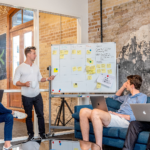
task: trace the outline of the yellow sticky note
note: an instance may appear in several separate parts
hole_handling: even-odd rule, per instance
[[[89,64],[92,59],[91,58],[87,58],[87,61]]]
[[[58,68],[54,68],[54,73],[57,73],[58,72]]]
[[[91,54],[91,51],[89,50],[87,50],[87,54]]]
[[[77,50],[77,55],[81,55],[81,50]]]
[[[74,150],[78,150],[78,148],[74,148]]]
[[[75,82],[73,85],[74,88],[77,88],[78,86],[77,82],[76,84]]]
[[[112,69],[110,69],[109,71],[108,69],[108,74],[112,74]]]
[[[88,80],[92,80],[92,76],[88,76]]]
[[[102,69],[102,73],[106,73],[106,69]]]
[[[111,64],[107,64],[107,68],[111,68]]]
[[[82,67],[78,67],[78,71],[82,71]]]
[[[65,51],[64,50],[60,50],[60,54],[64,54]]]
[[[98,74],[101,73],[101,69],[97,69],[97,72]]]
[[[89,71],[90,70],[90,66],[86,66],[86,71]]]
[[[64,59],[64,54],[60,54],[60,59]]]
[[[65,50],[64,53],[66,56],[68,54],[68,50]]]
[[[105,64],[101,64],[101,67],[104,68],[107,66]]]
[[[97,64],[97,68],[101,68],[100,64]]]
[[[97,83],[96,89],[97,87],[97,89],[101,88],[101,83]]]
[[[56,55],[57,53],[57,51],[55,49],[53,52],[53,55]]]
[[[73,71],[76,71],[77,69],[77,67],[72,67]]]
[[[89,62],[92,64],[95,62],[92,60]]]
[[[76,54],[76,50],[72,50],[72,54]]]

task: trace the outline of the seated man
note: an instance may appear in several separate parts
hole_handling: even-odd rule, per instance
[[[3,147],[3,150],[7,150],[11,147],[11,143],[10,143],[12,139],[12,135],[13,123],[13,118],[22,119],[26,118],[27,115],[25,113],[17,112],[19,111],[14,111],[7,109],[0,103],[0,123],[5,122],[4,133],[4,139],[5,143]]]
[[[135,103],[146,103],[147,101],[147,96],[139,91],[142,83],[142,79],[140,76],[136,75],[132,75],[127,77],[128,80],[123,85],[118,91],[114,97],[114,100],[116,100],[122,103],[119,110],[115,113],[116,112],[106,112],[102,110],[96,109],[90,110],[92,109],[85,108],[81,109],[80,114],[80,124],[83,140],[88,141],[89,139],[89,120],[91,121],[93,126],[96,141],[96,145],[97,143],[102,149],[102,137],[103,127],[117,127],[128,128],[130,122],[134,120],[136,120],[135,119],[134,115],[130,106],[130,104]],[[124,96],[121,96],[122,92],[126,89],[132,93]]]
[[[143,131],[150,131],[150,122],[133,121],[132,121],[130,124],[130,125],[128,129],[127,136],[126,134],[126,139],[124,145],[123,150],[133,150],[134,148],[134,146],[138,138],[138,134]],[[146,150],[150,150],[150,135],[149,137]]]

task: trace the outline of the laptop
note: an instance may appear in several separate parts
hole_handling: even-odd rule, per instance
[[[103,97],[105,96],[92,96],[90,97],[93,108],[93,109],[97,108],[95,109],[100,109],[104,111],[108,112],[108,110],[105,98]]]
[[[135,117],[137,121],[143,121],[150,122],[150,104],[148,103],[144,104],[130,104],[131,107]]]
[[[4,90],[0,90],[0,104],[2,102],[3,94]]]

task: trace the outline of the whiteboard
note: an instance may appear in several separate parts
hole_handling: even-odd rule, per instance
[[[56,75],[55,79],[51,82],[51,87],[52,93],[115,93],[116,91],[116,43],[112,42],[108,42],[110,43],[99,43],[77,44],[72,44],[52,45],[51,48],[51,75]],[[115,81],[114,81],[112,86],[110,87],[105,86],[101,84],[99,88],[98,86],[97,79],[100,73],[110,74],[115,77]],[[91,69],[94,65],[95,66],[93,70],[91,70]],[[90,68],[90,70],[91,71],[86,70]]]

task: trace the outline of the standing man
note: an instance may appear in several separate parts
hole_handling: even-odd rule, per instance
[[[27,47],[25,50],[25,54],[26,58],[25,62],[18,66],[15,72],[13,83],[14,85],[22,87],[21,88],[22,100],[25,111],[26,114],[28,115],[26,119],[26,124],[28,132],[29,137],[28,137],[27,141],[29,141],[33,140],[34,136],[32,118],[32,110],[33,106],[34,106],[36,114],[37,114],[39,130],[39,132],[41,139],[45,139],[46,137],[45,130],[45,126],[43,108],[43,102],[39,87],[39,82],[43,82],[51,80],[55,79],[54,78],[54,76],[50,76],[49,78],[42,78],[40,71],[37,65],[34,64],[34,62],[36,58],[36,48],[34,47]]]

